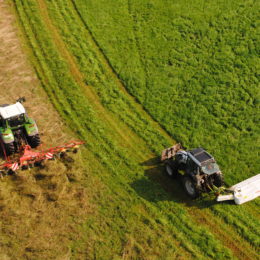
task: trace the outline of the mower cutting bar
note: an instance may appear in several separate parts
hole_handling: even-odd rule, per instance
[[[250,201],[260,196],[260,174],[257,174],[257,175],[243,181],[235,185],[226,190],[231,194],[224,195],[220,195],[217,197],[217,201],[234,200],[236,204],[242,204],[246,202]]]

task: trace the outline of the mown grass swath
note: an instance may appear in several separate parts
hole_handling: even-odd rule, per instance
[[[134,102],[125,96],[118,86],[120,82],[111,72],[109,67],[102,64],[104,60],[103,55],[98,52],[98,49],[90,34],[85,30],[84,25],[76,13],[73,5],[69,2],[59,1],[55,1],[50,8],[53,15],[59,17],[59,19],[53,19],[61,31],[65,41],[76,58],[81,70],[85,76],[85,82],[89,85],[93,86],[97,91],[101,99],[103,105],[104,105],[115,114],[134,131],[145,140],[152,150],[159,154],[159,152],[165,145],[169,145],[169,138],[167,139],[155,129],[148,119],[137,110]],[[67,28],[61,21],[64,20],[67,24]],[[71,23],[75,19],[76,23]],[[83,38],[87,40],[82,41]]]
[[[87,141],[87,150],[84,155],[86,160],[93,160],[93,174],[101,181],[104,186],[96,195],[93,203],[98,205],[98,214],[88,216],[83,229],[87,237],[80,242],[72,245],[75,255],[83,249],[89,238],[89,253],[98,258],[122,255],[122,250],[130,250],[134,257],[159,256],[164,258],[175,256],[195,257],[201,259],[210,257],[215,258],[232,258],[231,254],[222,241],[220,241],[205,227],[198,226],[181,203],[175,200],[176,194],[165,192],[161,186],[144,175],[144,169],[139,162],[147,159],[147,155],[153,156],[160,153],[161,148],[169,144],[170,139],[157,129],[147,116],[137,108],[133,101],[122,89],[106,61],[70,1],[47,1],[49,11],[53,22],[59,29],[64,41],[76,60],[80,70],[84,74],[85,85],[78,82],[71,73],[70,66],[60,51],[57,40],[53,39],[54,35],[46,29],[46,21],[35,0],[22,1],[16,0],[15,4],[23,27],[34,55],[34,65],[43,86],[56,108],[70,127],[76,132],[79,137]],[[116,130],[105,117],[96,111],[95,105],[86,97],[84,88],[93,88],[98,94],[103,105],[113,113],[112,120],[121,120],[129,127],[128,131],[137,140],[142,140],[146,147],[147,153],[143,155],[132,147],[128,140],[122,140],[118,138]],[[255,245],[255,238],[250,235],[257,225],[253,215],[250,229],[246,230],[243,218],[245,211],[241,210],[241,215],[237,214],[238,218],[237,222],[241,227],[241,235]],[[225,217],[224,208],[220,206],[214,209],[219,214]],[[228,223],[232,224],[232,220],[227,219]]]

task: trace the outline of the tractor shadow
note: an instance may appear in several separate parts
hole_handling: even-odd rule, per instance
[[[140,165],[146,167],[144,177],[135,181],[131,183],[131,187],[134,189],[137,194],[146,200],[154,203],[162,201],[173,201],[177,203],[183,204],[189,207],[205,208],[209,208],[218,203],[215,199],[214,195],[210,194],[204,194],[200,197],[194,200],[189,197],[185,192],[182,186],[181,176],[173,177],[169,177],[166,173],[164,165],[160,161],[160,157],[155,157],[141,163]]]

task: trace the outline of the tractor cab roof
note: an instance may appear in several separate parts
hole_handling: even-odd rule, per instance
[[[202,148],[197,148],[188,152],[189,156],[200,166],[205,165],[207,163],[211,162],[215,162],[214,158],[207,152]]]
[[[11,105],[1,105],[0,108],[0,115],[2,119],[7,119],[13,117],[18,116],[22,114],[26,113],[25,109],[21,103],[19,102],[16,103]]]

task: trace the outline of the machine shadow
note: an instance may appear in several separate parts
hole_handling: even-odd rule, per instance
[[[160,157],[158,156],[151,158],[141,163],[140,164],[140,165],[145,166],[155,166],[159,165],[161,161],[160,162]]]
[[[135,181],[131,183],[131,187],[134,189],[137,194],[146,200],[154,203],[162,201],[173,201],[179,203],[184,204],[189,207],[205,208],[209,208],[217,203],[214,198],[213,194],[204,194],[199,198],[194,200],[189,197],[185,192],[182,186],[181,177],[169,177],[166,173],[164,166],[160,161],[160,157],[155,157],[141,163],[140,165],[150,168],[145,169],[145,174],[142,178]]]

